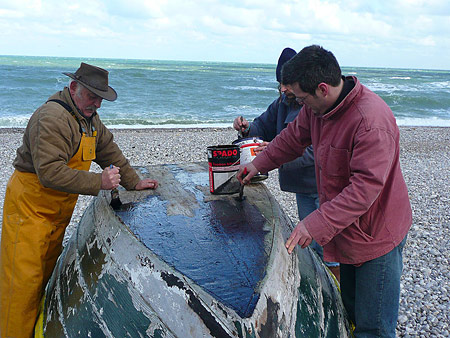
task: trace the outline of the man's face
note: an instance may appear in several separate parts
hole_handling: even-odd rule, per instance
[[[295,101],[295,95],[290,91],[288,87],[282,84],[280,84],[280,91],[286,96],[288,103],[291,103]]]
[[[72,82],[70,88],[70,92],[73,100],[76,105],[85,117],[89,118],[101,107],[101,103],[103,99],[89,90],[83,86],[76,82]]]
[[[291,85],[287,85],[288,90],[293,93],[298,103],[308,106],[313,112],[315,116],[320,116],[327,110],[324,106],[324,102],[321,100],[320,95],[317,95],[318,90],[316,88],[316,93],[313,95],[302,91],[300,88],[298,82]]]
[[[291,99],[295,99],[295,95],[290,91],[288,87],[282,84],[280,84],[280,88],[281,92],[285,94],[285,96]]]

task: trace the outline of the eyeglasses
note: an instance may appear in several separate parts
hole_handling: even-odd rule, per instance
[[[307,94],[306,96],[302,97],[297,97],[295,98],[296,102],[300,104],[304,104],[304,100],[310,95],[312,94]]]

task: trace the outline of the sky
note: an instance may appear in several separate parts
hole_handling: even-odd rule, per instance
[[[289,46],[297,51],[308,45],[317,44],[333,52],[341,66],[434,69],[450,70],[450,1],[446,0],[275,0],[104,0],[83,0],[77,1],[55,0],[0,0],[0,55],[20,55],[171,60],[240,62],[275,64],[282,49]]]

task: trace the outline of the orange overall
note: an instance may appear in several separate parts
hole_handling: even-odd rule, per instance
[[[40,302],[43,292],[61,252],[65,229],[69,223],[79,194],[71,194],[43,187],[36,174],[22,172],[15,170],[8,183],[4,202],[0,260],[0,336],[4,338],[11,337],[17,338],[21,337],[28,338],[32,336]],[[79,149],[67,164],[71,169],[88,171],[92,161],[95,157],[95,143],[96,133],[94,130],[92,138],[83,133]]]

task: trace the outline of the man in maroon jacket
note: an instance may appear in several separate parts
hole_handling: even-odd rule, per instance
[[[242,167],[237,177],[246,184],[257,172],[267,172],[301,155],[304,149],[312,143],[315,153],[315,166],[320,204],[320,208],[299,222],[286,243],[286,247],[291,254],[298,243],[304,249],[314,238],[324,249],[324,260],[341,262],[341,288],[344,304],[355,326],[355,337],[395,337],[400,290],[400,278],[402,270],[402,251],[412,220],[411,208],[406,185],[400,168],[399,155],[399,130],[392,112],[382,99],[360,83],[356,77],[343,77],[338,63],[333,54],[319,46],[314,45],[305,48],[283,66],[282,82],[295,95],[298,102],[305,105],[296,119],[291,123],[247,167],[248,175],[242,180]]]

